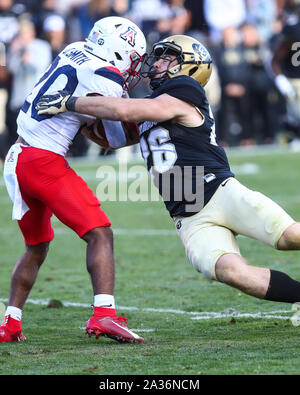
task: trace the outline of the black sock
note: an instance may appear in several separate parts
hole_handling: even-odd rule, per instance
[[[300,302],[300,282],[294,280],[286,274],[275,270],[270,270],[270,281],[268,289],[266,295],[264,299],[271,301],[290,303]]]

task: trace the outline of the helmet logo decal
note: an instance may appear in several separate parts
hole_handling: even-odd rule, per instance
[[[193,43],[192,47],[195,52],[199,55],[200,59],[206,59],[208,57],[208,53],[206,49],[202,46],[199,44]]]
[[[137,34],[136,29],[135,31],[132,27],[128,27],[128,28],[125,32],[120,34],[120,37],[125,41],[127,41],[133,48],[135,45],[135,38]]]
[[[95,31],[94,31],[90,34],[89,39],[90,41],[94,43],[97,43],[97,41],[99,37],[99,32]]]

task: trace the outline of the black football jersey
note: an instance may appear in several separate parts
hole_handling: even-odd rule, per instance
[[[161,122],[144,122],[139,125],[141,151],[154,182],[157,187],[171,216],[190,216],[200,211],[208,202],[222,181],[229,177],[233,177],[224,149],[217,145],[213,115],[203,88],[200,83],[187,76],[179,76],[166,81],[158,88],[154,90],[150,98],[155,98],[162,94],[167,94],[192,104],[199,109],[204,118],[204,123],[197,127],[191,127],[169,121]]]
[[[289,78],[293,78],[298,79],[300,78],[300,66],[296,67],[293,63],[293,56],[299,61],[299,48],[296,44],[295,50],[292,45],[297,43],[300,39],[300,21],[295,15],[289,19],[287,23],[283,28],[282,35],[285,39],[291,43],[291,47],[289,52],[285,59],[283,60],[282,65],[283,71],[285,75]]]

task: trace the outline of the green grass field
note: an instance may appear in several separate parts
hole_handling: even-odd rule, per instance
[[[102,206],[111,219],[115,235],[116,282],[115,292],[118,314],[128,318],[130,327],[146,339],[146,344],[119,344],[109,339],[89,339],[84,333],[85,321],[90,317],[93,298],[89,277],[85,267],[85,243],[53,217],[53,225],[56,236],[51,245],[49,254],[23,312],[23,331],[27,338],[27,342],[0,345],[0,375],[213,375],[246,374],[261,375],[265,374],[288,375],[300,373],[300,327],[293,325],[291,319],[294,313],[291,305],[257,300],[219,283],[209,281],[193,269],[186,259],[183,247],[173,227],[173,224],[161,201],[104,202]],[[238,179],[248,187],[260,190],[284,207],[296,219],[300,220],[300,153],[247,151],[245,152],[229,152],[229,159]],[[24,249],[23,241],[16,222],[11,221],[11,205],[1,175],[0,182],[0,299],[6,306],[12,268]],[[257,241],[239,237],[241,251],[250,263],[283,271],[300,281],[300,253],[275,251]],[[89,185],[96,191],[99,181],[96,177],[97,168],[104,162],[89,159],[69,161],[73,168],[88,181]],[[53,299],[61,301],[63,306],[59,308],[49,307],[47,302]]]

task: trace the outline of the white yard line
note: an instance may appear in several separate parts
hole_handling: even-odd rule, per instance
[[[220,312],[204,312],[188,311],[175,309],[138,307],[130,306],[117,306],[117,310],[132,311],[140,311],[144,312],[172,314],[191,316],[191,319],[198,320],[207,320],[225,318],[251,318],[266,319],[289,320],[291,319],[293,313],[292,309],[288,310],[281,310],[261,312],[251,313],[242,313],[230,308],[227,309]],[[92,306],[90,304],[66,301],[62,301],[63,306],[68,307],[80,307],[89,308]],[[43,306],[47,306],[50,300],[44,299],[28,299],[27,303]],[[7,299],[3,298],[0,298],[0,302],[7,302]]]

